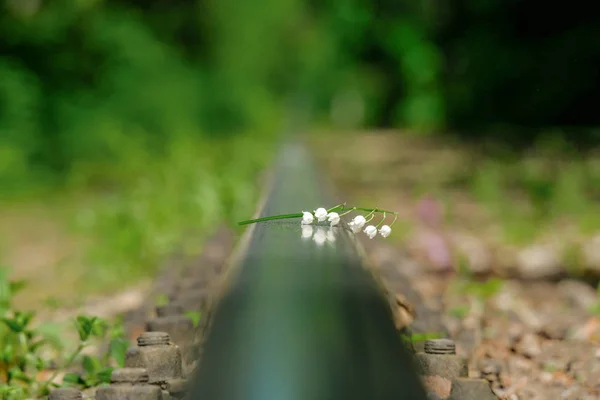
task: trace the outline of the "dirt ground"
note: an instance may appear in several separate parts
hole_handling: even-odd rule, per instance
[[[487,378],[498,397],[511,400],[600,399],[600,313],[592,311],[600,305],[600,297],[591,283],[569,278],[569,259],[565,255],[564,243],[575,243],[583,247],[590,261],[595,260],[600,251],[599,239],[578,237],[569,224],[544,234],[534,242],[517,245],[505,243],[500,232],[502,223],[466,192],[447,189],[454,187],[452,182],[478,166],[465,161],[470,159],[462,148],[441,144],[437,146],[425,141],[399,139],[397,133],[356,135],[345,141],[336,138],[318,137],[314,143],[318,161],[348,202],[366,207],[376,206],[399,212],[399,220],[390,239],[360,237],[375,268],[395,268],[402,272],[427,306],[436,315],[419,315],[419,308],[405,298],[398,301],[397,310],[414,312],[415,325],[420,333],[434,334],[442,330],[457,342],[457,351],[470,359],[470,376]],[[423,188],[419,182],[428,182]]]
[[[468,357],[470,364],[470,377],[489,379],[496,395],[502,399],[516,400],[585,399],[600,399],[600,317],[589,314],[589,307],[598,301],[598,296],[588,284],[568,279],[556,282],[529,282],[521,280],[505,280],[492,291],[482,295],[468,289],[468,284],[477,289],[472,280],[459,277],[455,274],[433,271],[413,260],[403,251],[382,241],[363,240],[368,256],[376,271],[394,267],[405,277],[420,296],[420,301],[436,314],[428,322],[429,315],[423,315],[423,308],[411,303],[413,297],[398,303],[397,309],[411,310],[414,332],[447,335],[456,341],[458,354]]]

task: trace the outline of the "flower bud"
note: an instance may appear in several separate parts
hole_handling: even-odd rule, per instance
[[[370,225],[365,228],[364,233],[371,239],[372,239],[376,236],[377,232],[377,228],[375,227],[376,226]]]
[[[361,215],[359,215],[355,217],[352,222],[354,227],[359,230],[365,225],[366,221],[365,217]]]
[[[386,225],[384,225],[380,228],[379,232],[382,237],[386,238],[390,235],[392,231],[390,226]]]
[[[327,218],[330,223],[330,227],[331,225],[332,227],[336,225],[340,222],[340,218],[339,214],[335,212],[332,212],[328,214]]]
[[[311,224],[314,220],[313,214],[309,212],[304,212],[303,210],[303,215],[302,219],[301,224]]]
[[[325,221],[325,220],[327,217],[327,210],[324,208],[318,208],[315,212],[314,214],[318,221],[321,222]]]

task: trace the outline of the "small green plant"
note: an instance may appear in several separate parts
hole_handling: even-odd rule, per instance
[[[94,387],[104,383],[110,383],[110,377],[113,369],[113,365],[120,367],[124,367],[125,361],[125,354],[129,344],[123,337],[123,333],[120,326],[110,329],[107,323],[103,320],[96,317],[91,317],[79,316],[76,320],[76,325],[81,341],[78,347],[79,352],[84,348],[90,337],[96,337],[104,339],[108,336],[109,340],[108,350],[102,357],[86,355],[82,356],[82,361],[83,373],[67,373],[63,378],[63,384],[78,386],[84,388]]]
[[[186,312],[185,313],[185,317],[186,316],[191,320],[194,327],[197,327],[199,324],[201,317],[201,313],[196,311],[188,311]]]
[[[80,315],[75,318],[74,325],[78,335],[79,342],[71,352],[64,353],[65,346],[58,338],[42,325],[34,327],[33,320],[36,313],[13,310],[12,303],[13,295],[24,286],[23,282],[9,282],[7,268],[0,268],[0,398],[10,400],[35,399],[47,396],[52,388],[61,386],[54,382],[59,373],[72,368],[80,363],[83,367],[83,373],[67,373],[63,379],[63,385],[67,386],[74,385],[85,388],[109,382],[112,369],[112,365],[123,366],[125,353],[128,344],[123,338],[123,333],[120,327],[110,328],[107,322],[100,318]],[[83,350],[95,340],[105,340],[109,338],[109,349],[105,355],[101,357],[82,355]],[[52,368],[53,372],[46,378],[40,378]],[[57,363],[52,363],[47,354],[52,354]]]
[[[409,347],[412,347],[414,343],[428,340],[433,339],[437,339],[447,337],[442,333],[435,332],[429,333],[413,333],[409,335],[407,332],[403,331],[400,335],[400,337],[404,344]]]
[[[543,370],[546,372],[553,373],[558,371],[558,368],[555,362],[551,361],[550,361],[543,364]]]
[[[444,338],[445,336],[443,333],[439,332],[434,332],[430,333],[415,333],[410,336],[410,340],[413,342],[417,342],[429,340],[434,339]]]
[[[449,314],[457,318],[464,318],[472,311],[473,301],[485,308],[486,301],[500,291],[504,283],[500,278],[490,278],[482,281],[477,279],[472,273],[468,265],[468,261],[463,257],[458,259],[458,277],[453,283],[453,288],[456,292],[466,296],[471,299],[468,303],[458,305],[448,310]]]
[[[464,292],[468,294],[472,295],[481,300],[486,300],[493,296],[501,289],[503,285],[503,281],[498,278],[491,278],[487,280],[479,282],[480,281],[469,281],[465,282],[462,286]]]
[[[465,318],[469,313],[470,309],[469,305],[464,304],[464,305],[457,306],[452,308],[448,311],[450,315],[455,317],[458,318]]]
[[[160,294],[156,296],[155,303],[158,307],[164,306],[169,304],[169,299],[168,295],[164,294]]]

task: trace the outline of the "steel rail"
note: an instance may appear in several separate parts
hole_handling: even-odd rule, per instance
[[[404,399],[419,400],[427,398],[411,358],[393,324],[389,305],[371,274],[364,268],[360,250],[352,234],[344,227],[313,227],[330,240],[320,244],[309,238],[302,238],[299,220],[279,220],[251,225],[232,265],[227,289],[218,302],[204,346],[202,359],[191,381],[189,399],[205,400],[400,400]],[[312,210],[319,206],[330,207],[331,194],[305,149],[298,143],[284,144],[277,162],[274,176],[260,216]]]

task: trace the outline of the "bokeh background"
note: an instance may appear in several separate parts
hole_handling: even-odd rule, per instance
[[[197,251],[221,221],[233,223],[252,215],[260,190],[260,172],[267,167],[281,133],[293,128],[306,131],[320,163],[348,199],[398,208],[404,214],[395,240],[437,268],[456,267],[457,261],[484,272],[515,269],[538,278],[563,272],[589,278],[600,272],[600,158],[600,116],[598,109],[600,50],[599,17],[578,2],[558,3],[504,0],[451,1],[357,0],[200,0],[0,0],[0,259],[14,277],[32,281],[18,299],[23,306],[73,304],[89,295],[109,291],[151,276],[172,251]],[[432,213],[441,216],[420,235],[419,226]]]

